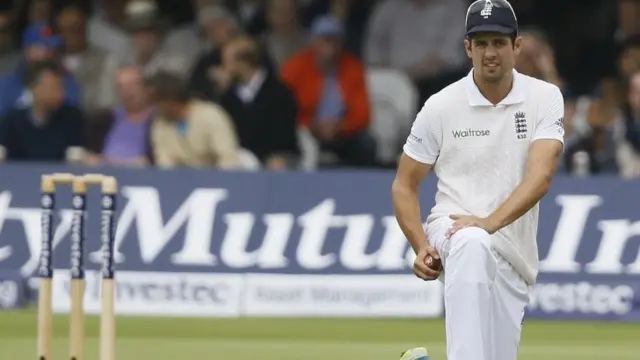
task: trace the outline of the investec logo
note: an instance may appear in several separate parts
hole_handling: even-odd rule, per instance
[[[490,130],[480,130],[474,129],[468,128],[470,129],[458,130],[452,130],[453,137],[457,139],[457,138],[478,137],[482,137],[489,136],[490,134]]]
[[[393,215],[376,217],[369,213],[342,215],[336,213],[335,199],[324,199],[311,206],[302,215],[284,212],[256,214],[251,211],[218,213],[220,205],[231,200],[229,190],[216,188],[200,188],[193,191],[173,214],[163,214],[159,191],[152,187],[125,187],[121,189],[123,197],[127,199],[119,217],[114,246],[116,261],[123,262],[122,270],[130,269],[130,264],[137,267],[153,265],[167,247],[174,249],[168,260],[176,266],[247,269],[295,269],[299,271],[317,271],[336,266],[343,271],[406,271],[415,258]],[[604,204],[599,195],[557,195],[555,201],[561,212],[548,252],[540,262],[540,271],[559,273],[626,274],[640,275],[640,250],[634,240],[640,233],[640,220],[628,219],[593,219],[591,214]],[[22,266],[23,274],[30,275],[37,269],[40,246],[40,209],[11,207],[11,192],[0,192],[0,225],[4,224],[4,229],[16,227],[6,225],[7,220],[21,222],[29,252],[30,258]],[[70,233],[73,215],[72,210],[61,210],[53,241],[53,249]],[[11,245],[3,242],[0,246],[0,268],[21,253]],[[587,243],[583,235],[588,222],[594,222],[601,233],[599,242],[592,236],[588,238],[593,243]],[[578,250],[583,248],[593,252],[592,260],[586,264],[576,261]],[[140,257],[126,259],[121,248],[139,247]],[[95,264],[101,264],[101,251],[93,247],[89,260]],[[635,258],[630,264],[622,264],[623,253],[633,251]],[[328,239],[339,244],[337,249],[330,251],[325,250]],[[213,229],[222,226],[225,234],[214,240]],[[340,240],[328,234],[340,229],[344,236]],[[258,223],[264,224],[265,230],[256,235],[254,230]],[[212,251],[214,241],[220,243],[217,251]],[[370,244],[374,236],[378,245],[372,248]],[[251,241],[252,235],[260,237],[257,242]],[[176,236],[184,228],[184,236]]]

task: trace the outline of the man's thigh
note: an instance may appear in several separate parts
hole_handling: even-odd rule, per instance
[[[435,248],[440,256],[443,262],[445,261],[448,254],[449,246],[450,242],[449,239],[446,239],[446,233],[449,228],[453,222],[453,220],[447,217],[443,217],[435,220],[425,226],[425,231],[426,235],[431,247]]]
[[[497,360],[516,360],[520,344],[523,318],[526,307],[528,305],[530,288],[524,280],[506,260],[497,254],[498,260],[498,270],[496,276],[496,280],[494,284],[491,314],[492,332],[492,347],[493,358]]]

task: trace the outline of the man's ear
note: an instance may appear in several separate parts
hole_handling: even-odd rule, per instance
[[[517,36],[514,40],[514,51],[516,55],[519,55],[522,49],[522,36]]]
[[[472,58],[471,55],[471,40],[469,39],[464,39],[464,45],[466,53],[468,57],[468,58]]]

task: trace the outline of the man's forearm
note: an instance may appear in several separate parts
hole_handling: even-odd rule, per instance
[[[414,252],[418,253],[421,248],[428,244],[424,232],[422,225],[421,214],[417,191],[413,191],[406,186],[394,183],[392,191],[393,204],[396,218],[401,229],[413,248]]]
[[[504,227],[512,223],[523,215],[539,202],[549,189],[551,182],[551,178],[547,176],[538,176],[525,179],[499,207],[490,215],[487,218],[491,228],[491,232],[495,232]]]

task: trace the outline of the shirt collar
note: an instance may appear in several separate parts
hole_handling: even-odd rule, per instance
[[[238,86],[237,91],[237,95],[245,102],[250,102],[254,100],[261,88],[266,79],[267,75],[265,69],[261,69],[256,72],[248,83]]]
[[[464,80],[466,87],[470,106],[495,106],[491,102],[484,97],[478,88],[473,78],[473,73],[474,69],[472,69]],[[511,91],[509,93],[498,105],[511,105],[520,103],[525,100],[525,93],[523,87],[521,76],[516,70],[512,70],[513,76],[513,83]]]

